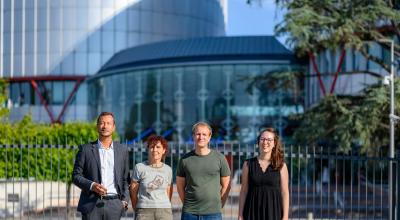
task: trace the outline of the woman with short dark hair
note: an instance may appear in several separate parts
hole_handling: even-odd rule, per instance
[[[171,199],[173,190],[172,183],[172,168],[163,162],[168,151],[168,143],[163,137],[152,135],[147,140],[148,160],[141,163],[136,164],[132,178],[132,181],[130,187],[130,195],[133,209],[135,210],[135,220],[172,220],[172,212]]]

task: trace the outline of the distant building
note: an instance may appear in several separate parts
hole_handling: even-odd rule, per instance
[[[284,90],[270,90],[268,86],[257,89],[251,87],[249,78],[280,70],[289,70],[305,65],[273,37],[225,37],[227,0],[161,0],[31,0],[0,1],[0,75],[10,82],[8,103],[11,121],[20,120],[26,113],[31,113],[34,121],[43,122],[85,121],[94,120],[100,111],[112,111],[116,114],[118,131],[123,139],[140,140],[150,133],[158,133],[172,140],[183,142],[190,139],[190,127],[195,121],[204,120],[211,122],[217,140],[254,142],[258,129],[265,126],[275,126],[282,136],[292,127],[286,117],[291,113],[303,112],[303,94],[300,90],[296,95]]]
[[[296,100],[295,95],[289,91],[269,89],[267,84],[260,89],[250,86],[252,81],[248,78],[264,75],[276,71],[295,69],[302,65],[292,52],[285,48],[274,36],[261,36],[259,37],[211,37],[183,40],[168,41],[129,48],[118,53],[105,64],[99,73],[89,79],[89,100],[92,119],[101,111],[113,111],[117,116],[117,126],[119,134],[131,140],[140,140],[150,133],[156,133],[167,137],[172,140],[182,142],[190,140],[192,124],[200,120],[209,121],[213,127],[214,137],[220,140],[238,140],[242,142],[253,142],[260,128],[267,126],[274,126],[284,135],[284,130],[290,127],[286,116],[292,113],[303,113],[302,93],[300,100]]]
[[[198,1],[172,0],[26,0],[14,0],[10,1],[0,1],[0,76],[10,80],[10,93],[11,120],[19,120],[24,115],[31,112],[35,121],[48,122],[76,120],[88,120],[87,97],[87,90],[86,83],[82,83],[86,77],[94,74],[116,53],[124,49],[146,43],[175,39],[185,39],[194,37],[217,36],[225,36],[225,24],[227,0],[204,0]],[[66,103],[69,98],[70,102]]]
[[[353,49],[347,49],[343,54],[343,50],[326,50],[319,53],[315,58],[315,64],[316,68],[314,67],[311,58],[309,61],[309,73],[305,80],[305,104],[306,108],[318,103],[321,98],[324,97],[324,88],[326,94],[332,93],[339,95],[359,95],[362,90],[368,85],[383,81],[384,77],[390,74],[378,64],[371,61],[367,61],[360,53]],[[371,55],[381,58],[389,65],[391,56],[390,50],[386,49],[375,43],[370,42],[366,42],[365,46]],[[396,37],[394,38],[395,42],[399,43]],[[398,76],[398,66],[395,70]],[[317,79],[319,74],[321,82]],[[339,71],[337,72],[339,64],[340,66]],[[341,61],[342,54],[344,59]]]

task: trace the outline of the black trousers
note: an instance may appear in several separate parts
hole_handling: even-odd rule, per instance
[[[82,220],[119,220],[124,212],[125,210],[122,202],[120,199],[102,200],[98,199],[95,206],[92,211],[86,214],[82,214]]]

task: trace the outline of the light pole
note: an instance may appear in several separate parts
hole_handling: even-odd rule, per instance
[[[395,193],[393,192],[394,188],[393,180],[394,174],[393,176],[394,166],[393,161],[395,154],[395,141],[394,136],[395,130],[395,125],[396,121],[400,119],[400,117],[396,115],[394,111],[395,105],[394,106],[395,101],[394,92],[394,41],[391,39],[382,39],[378,42],[390,43],[391,58],[390,73],[390,112],[389,116],[390,120],[390,138],[389,159],[390,157],[389,166],[389,219],[391,220],[398,219],[394,216],[395,214],[393,196]]]

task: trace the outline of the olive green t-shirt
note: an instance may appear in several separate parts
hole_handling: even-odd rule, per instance
[[[180,159],[177,169],[177,176],[184,177],[186,182],[185,193],[185,200],[183,206],[183,212],[199,215],[221,213],[222,208],[220,190],[221,189],[220,178],[223,177],[230,176],[230,170],[227,162],[224,156],[220,153],[212,149],[208,155],[197,155],[194,150],[188,153]]]

